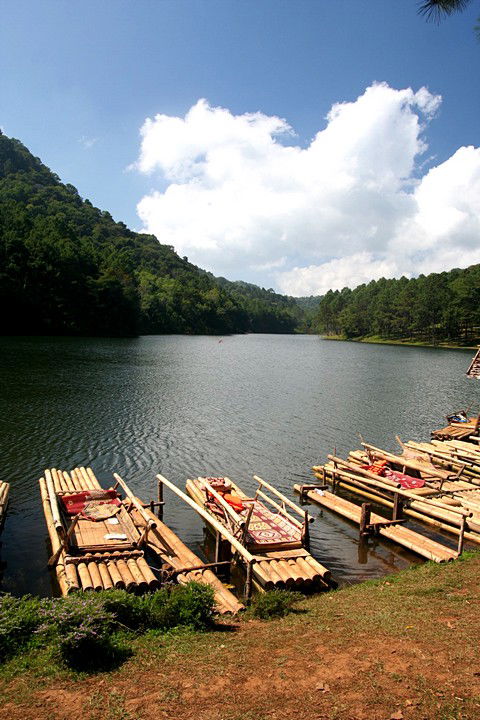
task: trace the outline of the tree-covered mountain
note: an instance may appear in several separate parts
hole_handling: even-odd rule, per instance
[[[411,338],[436,344],[445,341],[470,343],[478,339],[480,332],[480,265],[474,265],[464,269],[455,269],[437,274],[421,275],[417,278],[383,279],[358,286],[353,290],[345,288],[341,291],[329,291],[322,299],[311,326],[314,331],[329,335],[339,335],[351,338],[374,336],[392,340]]]
[[[293,332],[302,318],[302,311],[293,300],[245,283],[232,283],[223,279],[217,279],[178,256],[171,246],[160,244],[154,236],[132,232],[123,223],[114,221],[108,212],[99,210],[80,197],[75,187],[65,184],[17,140],[8,138],[0,132],[0,297],[2,305],[0,332],[15,334],[80,334],[131,335],[139,333]]]

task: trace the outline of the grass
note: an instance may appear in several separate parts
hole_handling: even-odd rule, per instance
[[[476,350],[477,346],[476,341],[471,340],[469,344],[460,341],[456,342],[448,341],[442,341],[434,343],[426,339],[411,338],[393,339],[388,339],[377,335],[349,338],[344,335],[324,335],[322,339],[331,340],[357,342],[371,344],[400,345],[404,346],[427,347],[445,349],[461,349]]]
[[[292,716],[299,720],[387,720],[400,710],[406,720],[477,720],[480,716],[480,689],[478,637],[480,633],[477,605],[480,576],[480,552],[469,552],[453,563],[416,565],[398,574],[327,593],[302,598],[295,606],[298,611],[265,622],[250,612],[240,618],[223,620],[206,634],[186,628],[162,632],[152,630],[137,636],[132,644],[134,654],[118,670],[93,676],[48,666],[48,657],[34,659],[13,659],[0,668],[0,693],[11,720],[56,720],[55,710],[59,692],[63,693],[65,716],[81,716],[88,720],[149,720],[153,718],[219,720],[286,720]]]

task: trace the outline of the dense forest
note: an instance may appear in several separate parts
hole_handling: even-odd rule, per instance
[[[300,330],[350,338],[373,336],[393,340],[411,338],[425,342],[471,342],[480,336],[480,265],[411,279],[381,279],[355,288],[329,292],[322,297],[291,298],[245,282],[217,278],[179,257],[171,246],[163,245],[152,235],[136,233],[80,197],[74,185],[65,184],[17,140],[8,138],[0,132],[0,297],[2,304],[0,332],[4,334],[134,335],[141,333],[187,333],[290,332]]]
[[[244,283],[233,283],[221,278],[217,279],[178,256],[171,246],[161,244],[155,236],[131,232],[124,223],[114,221],[108,212],[97,209],[87,200],[82,199],[73,185],[65,184],[17,140],[8,138],[0,132],[0,295],[2,308],[0,333],[8,334],[134,335],[140,333],[292,332],[303,321],[303,311],[293,299]]]
[[[437,274],[421,275],[417,278],[383,279],[360,285],[353,290],[345,288],[341,291],[330,291],[321,299],[317,312],[311,322],[312,331],[328,335],[338,335],[350,338],[377,336],[384,339],[411,339],[435,344],[446,341],[457,343],[471,343],[480,336],[480,265],[474,265],[463,270],[457,269]]]

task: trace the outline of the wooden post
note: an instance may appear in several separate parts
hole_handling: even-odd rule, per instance
[[[252,592],[252,583],[253,565],[255,561],[254,558],[247,563],[246,573],[245,594],[245,601],[247,602],[250,600]]]
[[[306,549],[306,550],[310,551],[310,534],[309,527],[308,514],[306,510],[305,512],[305,518],[303,526],[302,537],[303,544]]]
[[[369,529],[366,527],[370,524],[371,512],[371,503],[362,503],[361,509],[360,528],[360,536],[363,537],[369,535]]]
[[[462,517],[458,542],[457,551],[458,556],[459,556],[463,553],[464,539],[465,530],[466,524],[466,518],[467,517],[463,516]]]
[[[163,521],[163,510],[164,506],[163,493],[163,483],[161,479],[157,476],[158,488],[158,518]]]
[[[242,531],[242,544],[246,544],[247,542],[248,530],[252,515],[254,508],[254,502],[252,502],[248,511],[245,524]]]
[[[220,549],[221,545],[220,534],[217,530],[215,533],[215,554],[214,559],[216,563],[218,563],[220,559]]]
[[[402,519],[402,511],[403,509],[402,500],[398,492],[394,492],[394,499],[392,519],[394,520],[398,520]]]
[[[77,513],[72,520],[70,526],[61,543],[57,549],[48,560],[48,567],[53,567],[57,562],[63,550],[67,549],[69,541],[81,516],[81,513]]]

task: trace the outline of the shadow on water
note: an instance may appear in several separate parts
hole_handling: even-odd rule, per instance
[[[230,475],[248,492],[256,486],[252,479],[254,472],[270,481],[293,498],[292,486],[299,476],[309,479],[311,466],[325,460],[334,447],[341,456],[359,444],[358,431],[368,441],[393,451],[397,432],[402,439],[426,440],[432,427],[440,424],[447,409],[476,405],[475,388],[465,375],[470,352],[329,342],[313,336],[247,335],[225,337],[220,345],[216,337],[153,336],[130,339],[45,338],[0,338],[0,423],[1,479],[11,482],[10,507],[2,538],[3,590],[51,595],[50,577],[46,569],[45,527],[37,482],[46,467],[72,468],[77,465],[91,465],[101,482],[110,483],[114,469],[146,500],[156,496],[155,473],[160,472],[183,488],[187,477],[201,475]],[[379,542],[366,553],[358,548],[358,530],[333,514],[313,511],[318,518],[312,527],[312,551],[342,585],[378,576],[406,566],[415,558],[392,545]],[[202,538],[203,522],[174,496],[166,495],[165,521],[195,550]]]

